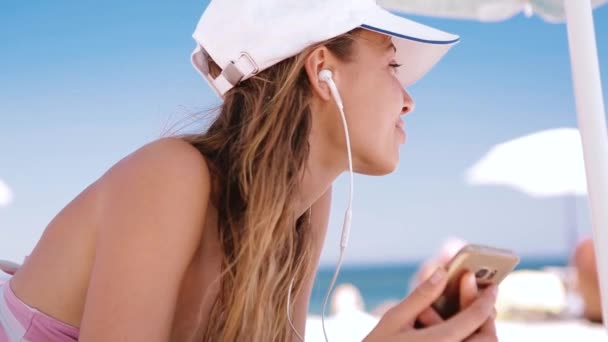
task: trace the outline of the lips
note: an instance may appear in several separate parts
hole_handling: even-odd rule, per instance
[[[404,126],[404,122],[400,119],[395,123],[395,127],[400,134],[397,135],[400,137],[400,142],[403,144],[405,141],[406,136]]]
[[[399,119],[398,119],[395,125],[397,127],[403,130],[404,130],[404,124],[403,120]]]

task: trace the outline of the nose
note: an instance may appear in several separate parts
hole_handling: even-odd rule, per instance
[[[414,110],[415,105],[414,101],[407,91],[403,88],[403,106],[401,111],[401,115],[405,115],[409,113]]]

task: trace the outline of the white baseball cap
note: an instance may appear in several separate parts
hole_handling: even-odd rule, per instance
[[[395,61],[404,66],[398,69],[398,77],[404,87],[411,85],[429,71],[453,45],[459,41],[459,37],[398,16],[377,5],[375,0],[211,0],[192,35],[197,44],[191,56],[193,65],[208,82],[220,97],[239,83],[283,60],[295,55],[311,45],[333,38],[357,28],[362,28],[391,36],[397,51]],[[214,78],[209,74],[208,63],[209,58],[222,68],[221,74]]]

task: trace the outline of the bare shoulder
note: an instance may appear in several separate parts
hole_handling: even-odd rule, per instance
[[[141,198],[152,196],[177,196],[183,199],[177,203],[183,204],[186,200],[198,202],[207,198],[210,185],[210,174],[205,158],[195,147],[183,140],[176,138],[163,138],[150,143],[144,146],[127,156],[112,167],[98,182],[102,189],[101,193],[106,195],[116,189],[120,189],[121,196],[128,195],[125,191],[132,190],[132,195]]]
[[[210,192],[210,175],[205,159],[195,148],[185,141],[174,138],[166,138],[147,144],[120,161],[98,180],[99,202],[98,214],[99,222],[94,263],[91,274],[81,328],[82,340],[99,341],[120,340],[159,341],[168,340],[181,282],[201,240]]]
[[[184,140],[176,138],[163,138],[147,144],[140,148],[123,159],[110,169],[108,175],[111,177],[117,174],[126,176],[135,173],[143,177],[174,176],[188,176],[185,180],[194,181],[204,181],[204,178],[209,178],[208,169],[205,158],[201,154],[196,148]],[[169,177],[164,180],[170,182],[183,180],[185,179]]]
[[[182,229],[181,233],[198,237],[203,223],[211,189],[210,173],[204,156],[194,147],[186,141],[175,138],[163,138],[143,146],[114,165],[99,181],[99,214],[101,227],[113,227],[117,225],[108,223],[121,217],[125,224],[129,220],[137,221],[127,225],[132,232],[138,224],[156,216],[154,226],[164,230],[158,223],[163,222],[174,229]],[[151,235],[149,230],[146,234]]]

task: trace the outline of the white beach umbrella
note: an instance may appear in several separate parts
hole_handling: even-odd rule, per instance
[[[466,176],[468,184],[479,185],[500,185],[512,187],[531,196],[539,197],[562,196],[566,195],[581,196],[587,194],[587,187],[581,142],[578,130],[571,128],[560,128],[535,133],[499,144],[493,147],[477,162],[468,171]]]
[[[13,197],[11,189],[10,189],[6,183],[4,183],[0,178],[0,207],[6,206],[12,202]]]
[[[12,202],[13,196],[12,192],[8,185],[0,179],[0,208],[8,205]],[[0,283],[10,274],[14,273],[18,267],[18,265],[12,262],[5,260],[0,260]]]
[[[566,14],[565,4],[563,0],[380,0],[379,3],[388,8],[391,8],[406,13],[442,17],[466,19],[472,19],[484,22],[494,22],[508,19],[517,14],[524,13],[526,16],[537,15],[549,22],[560,22],[564,21]],[[597,7],[608,2],[608,0],[591,0],[592,7]]]
[[[572,251],[578,239],[578,221],[576,211],[576,196],[583,196],[587,194],[587,187],[581,142],[579,131],[573,128],[559,128],[534,133],[499,144],[493,147],[467,171],[466,178],[467,183],[474,185],[495,185],[511,187],[533,197],[549,197],[560,196],[565,198],[565,227],[567,246]]]
[[[608,210],[604,210],[608,204],[608,134],[606,125],[604,101],[602,93],[598,58],[592,11],[594,7],[607,3],[608,0],[377,0],[380,4],[388,8],[405,13],[487,21],[496,21],[503,20],[523,11],[529,16],[535,14],[551,22],[565,21],[567,26],[569,47],[577,112],[578,126],[581,134],[584,160],[587,181],[595,248],[598,258],[597,264],[601,287],[603,316],[608,317]],[[608,319],[603,321],[608,331]]]

